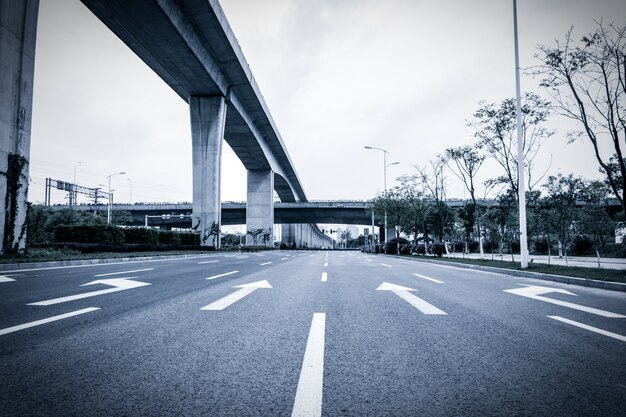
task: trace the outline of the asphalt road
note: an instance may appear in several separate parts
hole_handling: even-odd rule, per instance
[[[626,294],[354,252],[275,251],[258,254],[212,254],[201,257],[0,272],[0,416],[406,416],[626,416]]]

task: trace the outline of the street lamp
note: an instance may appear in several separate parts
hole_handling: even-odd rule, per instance
[[[386,198],[387,188],[387,167],[393,165],[398,165],[400,162],[387,163],[387,155],[390,153],[384,149],[375,147],[368,146],[364,146],[365,149],[374,150],[379,150],[383,152],[384,156],[384,193]],[[385,240],[387,240],[388,224],[387,219],[387,215],[386,204],[385,206],[384,218]]]
[[[127,178],[129,182],[130,188],[129,201],[132,206],[132,194],[133,186],[131,178]]]
[[[122,175],[127,174],[124,172],[116,172],[118,173],[114,173],[107,176],[108,182],[108,189],[109,197],[108,201],[107,220],[107,225],[110,225],[111,219],[112,204],[111,185],[111,177],[117,175]]]
[[[73,180],[72,189],[69,200],[70,206],[72,206],[76,204],[77,196],[76,182],[77,178],[77,166],[83,162],[79,161],[75,164],[74,171],[74,176]]]

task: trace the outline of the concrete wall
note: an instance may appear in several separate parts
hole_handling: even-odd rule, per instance
[[[25,224],[29,171],[32,111],[32,99],[36,34],[39,0],[1,0],[0,5],[0,232],[2,239],[2,253],[13,252],[23,249],[25,245]]]

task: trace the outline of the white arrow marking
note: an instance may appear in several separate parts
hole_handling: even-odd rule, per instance
[[[0,283],[5,282],[11,282],[16,280],[5,276],[0,276]]]
[[[443,282],[439,280],[434,279],[429,277],[414,273],[413,275],[417,277],[432,281],[433,282],[442,284]]]
[[[79,315],[98,310],[101,308],[91,307],[72,312],[59,315],[36,321],[8,328],[2,329],[0,331],[0,335],[3,335],[18,331],[48,323]]]
[[[239,290],[229,295],[206,306],[201,308],[201,310],[222,310],[224,309],[260,288],[264,289],[268,289],[272,288],[268,281],[264,280],[246,284],[235,286],[232,288],[240,288]]]
[[[425,314],[432,315],[447,315],[447,313],[416,296],[409,291],[417,291],[411,288],[385,282],[376,289],[380,291],[390,291],[397,295],[404,300]]]
[[[314,313],[308,338],[302,365],[293,408],[292,413],[292,417],[316,417],[321,416],[322,409],[325,337],[325,313]]]
[[[609,318],[626,318],[626,316],[590,307],[580,305],[569,302],[544,297],[541,295],[553,292],[575,296],[577,295],[563,289],[538,286],[532,286],[528,285],[521,288],[506,290],[502,290],[505,292],[553,304],[562,306],[581,311]],[[522,286],[526,284],[518,284]]]
[[[229,272],[213,276],[206,278],[207,280],[211,280],[225,276],[231,275],[240,272],[238,271],[233,271]]]
[[[614,338],[618,340],[626,342],[626,336],[624,336],[604,330],[597,328],[581,323],[571,320],[558,316],[547,316],[550,318],[587,330],[610,337]]]
[[[86,298],[112,293],[149,285],[152,285],[149,283],[131,280],[136,277],[127,277],[125,278],[109,279],[93,281],[82,285],[83,286],[100,284],[105,285],[114,286],[112,288],[85,293],[64,297],[28,304],[27,305],[47,306]]]
[[[323,272],[321,278],[321,282],[327,282],[327,273],[325,272]]]
[[[384,263],[379,264],[382,266],[384,266],[390,268],[392,268],[392,266]]]

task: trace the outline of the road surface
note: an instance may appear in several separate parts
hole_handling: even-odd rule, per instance
[[[626,294],[354,252],[273,251],[255,254],[218,253],[186,258],[0,272],[0,415],[5,416],[558,416],[624,416],[626,402]]]

